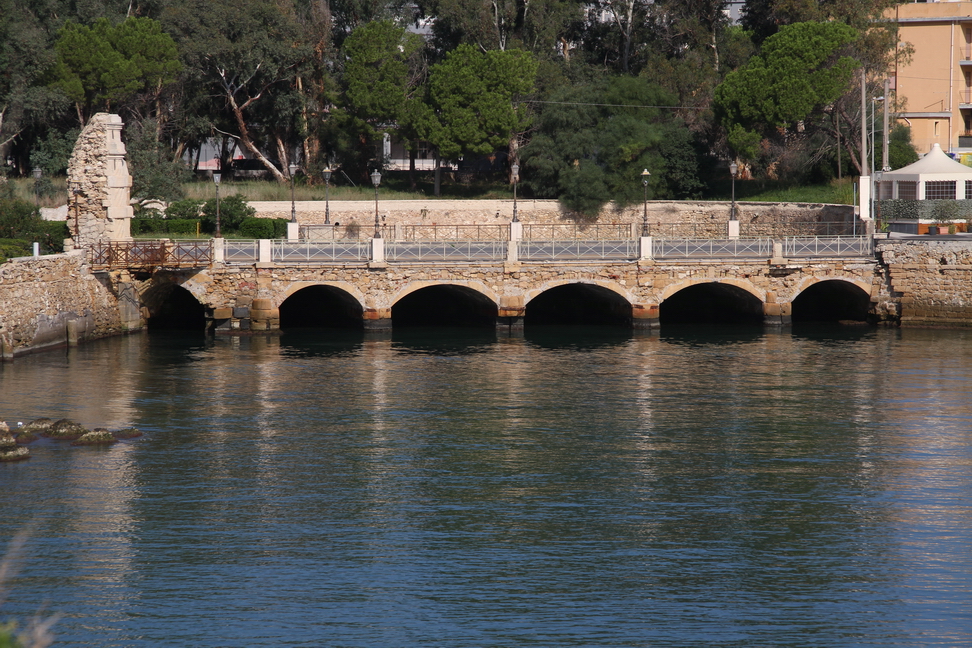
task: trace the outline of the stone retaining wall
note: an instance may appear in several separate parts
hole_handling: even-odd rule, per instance
[[[876,249],[879,260],[885,268],[891,298],[900,307],[900,321],[903,326],[972,326],[972,242],[958,241],[889,241],[878,244]]]
[[[406,200],[384,201],[379,200],[378,212],[385,225],[403,224],[416,225],[505,224],[512,220],[513,200]],[[737,216],[746,236],[772,235],[782,226],[789,226],[790,235],[799,234],[791,230],[794,223],[837,222],[852,223],[855,212],[854,206],[799,203],[736,202]],[[648,223],[683,230],[679,235],[724,236],[731,211],[730,202],[690,201],[648,201]],[[574,216],[564,210],[557,200],[517,200],[518,218],[525,224],[574,223]],[[375,204],[371,201],[330,201],[331,222],[346,225],[353,221],[369,232],[375,220]],[[644,205],[639,203],[623,209],[608,204],[597,220],[598,224],[642,223]],[[294,204],[298,223],[302,225],[321,225],[325,219],[325,201],[298,201]],[[291,205],[290,201],[256,202],[248,203],[256,209],[258,217],[291,219]]]
[[[0,356],[4,361],[31,351],[63,345],[73,345],[85,340],[141,329],[142,323],[137,296],[130,284],[117,277],[109,278],[107,274],[97,275],[90,272],[81,251],[64,254],[14,259],[0,265]]]

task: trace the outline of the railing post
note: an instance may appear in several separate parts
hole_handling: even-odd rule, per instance
[[[726,221],[728,225],[727,229],[728,239],[738,239],[740,236],[740,222],[737,220]]]
[[[652,260],[653,258],[652,249],[653,237],[649,236],[642,236],[639,240],[640,245],[639,258],[641,260]]]
[[[386,265],[384,240],[383,238],[371,238],[371,264],[379,266]]]
[[[394,240],[402,240],[402,223],[395,223],[393,226],[393,236]]]
[[[258,263],[272,263],[271,243],[270,239],[260,239],[258,242]]]
[[[212,254],[212,258],[215,263],[225,263],[225,239],[221,238],[211,238]]]
[[[300,237],[300,227],[299,223],[295,222],[287,222],[287,240],[298,240]]]

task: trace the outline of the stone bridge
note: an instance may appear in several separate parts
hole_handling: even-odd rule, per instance
[[[237,264],[215,261],[207,267],[145,271],[125,270],[111,272],[116,282],[135,285],[147,324],[206,326],[217,331],[270,330],[292,326],[344,325],[384,330],[400,324],[473,324],[515,329],[531,323],[617,323],[645,329],[682,321],[759,323],[778,326],[797,320],[837,320],[878,321],[896,316],[881,269],[874,257],[789,259],[773,256],[766,258],[657,259],[546,261],[479,261],[316,263],[291,264],[271,261]]]

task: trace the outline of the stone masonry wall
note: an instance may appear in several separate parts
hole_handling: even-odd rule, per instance
[[[379,201],[378,212],[386,227],[397,224],[410,225],[507,224],[512,218],[513,200],[415,200]],[[841,221],[851,226],[855,214],[853,206],[798,203],[737,202],[737,216],[744,236],[769,236],[785,228],[787,236],[802,233],[793,229],[794,224],[800,224],[812,234],[810,223]],[[682,236],[725,236],[731,209],[730,202],[684,201],[648,201],[648,219],[653,235],[672,234]],[[576,222],[571,214],[563,210],[557,200],[517,200],[518,217],[526,225]],[[330,201],[330,221],[345,226],[353,220],[365,234],[372,231],[375,215],[375,204],[371,201]],[[642,224],[644,205],[640,203],[621,209],[609,204],[597,219],[597,224]],[[325,201],[299,201],[294,204],[297,220],[300,225],[322,225],[325,219]],[[289,201],[261,202],[250,202],[259,217],[291,219],[291,205]]]
[[[15,259],[0,265],[0,356],[4,361],[32,351],[135,330],[142,326],[136,294],[130,284],[116,278],[112,283],[107,275],[96,275],[90,272],[81,251],[63,254]]]
[[[900,321],[903,326],[972,326],[972,245],[963,241],[890,241],[877,245],[877,257],[885,269],[890,300],[900,307]]]

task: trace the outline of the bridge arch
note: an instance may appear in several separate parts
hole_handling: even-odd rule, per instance
[[[189,289],[173,278],[153,281],[141,294],[140,298],[143,309],[148,313],[147,322],[148,330],[191,330],[204,331],[206,326],[206,305]]]
[[[614,281],[594,280],[552,280],[544,283],[524,295],[525,316],[524,321],[525,325],[540,324],[631,324],[633,298],[624,287]]]
[[[765,293],[746,280],[728,278],[719,280],[705,279],[688,280],[668,286],[662,293],[659,309],[659,320],[661,325],[668,323],[738,323],[761,324],[764,320],[764,311]]]
[[[869,313],[871,288],[870,284],[855,277],[807,277],[799,283],[791,301],[793,322],[826,321],[866,321]]]
[[[399,290],[390,301],[390,311],[393,327],[406,326],[425,326],[434,325],[495,327],[499,310],[498,296],[489,288],[480,281],[414,281]]]
[[[291,328],[313,328],[322,327],[359,328],[363,326],[364,307],[358,290],[352,285],[345,282],[321,282],[303,281],[294,283],[275,297],[279,302],[280,327],[284,329]]]

